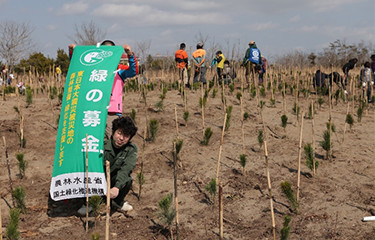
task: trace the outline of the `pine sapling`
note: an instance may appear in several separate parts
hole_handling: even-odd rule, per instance
[[[350,127],[351,130],[354,123],[354,120],[352,115],[349,113],[346,115],[346,122]]]
[[[93,240],[100,240],[100,233],[92,233],[91,238]]]
[[[277,101],[273,98],[270,99],[271,106],[275,107],[276,102]]]
[[[318,101],[319,108],[321,108],[321,107],[324,102],[324,100],[321,96],[320,98],[319,96]]]
[[[297,211],[298,205],[293,191],[291,185],[292,184],[287,181],[285,181],[280,183],[282,191],[286,197],[289,201],[293,210],[293,211]]]
[[[258,137],[257,137],[259,145],[260,149],[261,148],[264,142],[263,130],[259,130],[258,133]]]
[[[18,107],[17,106],[13,106],[13,108],[18,115],[20,113]]]
[[[182,148],[183,144],[183,140],[179,139],[175,139],[174,141],[175,143],[175,147],[176,145],[175,149],[172,150],[172,156],[174,160],[175,156],[178,161],[179,159],[179,154]]]
[[[26,90],[26,101],[27,105],[30,105],[33,101],[33,93],[31,88],[29,87],[27,87]]]
[[[19,238],[20,233],[18,229],[19,219],[20,209],[16,208],[12,208],[9,212],[10,216],[10,220],[9,223],[6,228],[6,233],[7,239],[12,240],[18,240]]]
[[[331,135],[329,130],[325,130],[323,133],[323,141],[320,142],[320,146],[326,151],[326,159],[329,159],[330,158],[329,153],[333,145],[333,143],[331,141]]]
[[[232,110],[233,109],[232,105],[231,105],[227,107],[226,110],[227,115],[225,127],[224,125],[225,128],[225,132],[226,131],[229,129],[230,125],[231,116]]]
[[[290,232],[290,228],[289,224],[291,220],[291,217],[289,215],[285,215],[284,218],[283,228],[281,229],[280,234],[281,235],[280,238],[282,240],[287,240],[289,236]]]
[[[19,173],[19,177],[22,179],[25,175],[25,171],[27,167],[27,162],[24,158],[24,154],[22,153],[18,153],[16,154],[16,158],[18,161]]]
[[[211,94],[212,98],[215,98],[218,91],[217,87],[216,89],[215,87],[212,92],[212,96]]]
[[[25,213],[26,211],[25,197],[26,193],[22,186],[20,186],[15,189],[14,189],[12,194],[15,201],[15,207],[19,209],[21,213]]]
[[[134,109],[132,109],[130,114],[130,118],[132,119],[135,124],[136,122],[136,110]]]
[[[358,122],[361,122],[362,116],[365,109],[365,102],[363,101],[361,101],[359,105],[357,110],[357,114]]]
[[[137,172],[137,179],[139,186],[138,200],[140,200],[142,191],[142,187],[145,182],[145,179],[142,167],[141,166],[141,170],[138,174]]]
[[[234,93],[233,92],[235,89],[235,87],[233,83],[232,83],[230,84],[229,85],[229,89],[230,93]]]
[[[260,103],[260,109],[264,109],[263,108],[265,105],[265,101],[264,100],[260,100],[259,105]]]
[[[176,212],[174,208],[172,208],[172,204],[173,200],[172,200],[173,195],[174,194],[170,193],[164,197],[158,202],[159,208],[157,215],[162,223],[163,224],[167,225],[166,229],[169,229],[171,236],[172,240],[173,238],[173,233],[171,227],[172,224],[176,214]]]
[[[212,178],[209,183],[205,186],[206,191],[208,192],[211,198],[211,202],[215,203],[217,188],[216,178]],[[213,202],[212,200],[213,198]]]
[[[244,176],[245,171],[245,167],[247,162],[247,158],[245,154],[241,154],[240,157],[240,164],[242,168],[242,173]]]
[[[306,164],[308,168],[312,171],[314,170],[314,161],[315,163],[315,169],[317,169],[319,165],[319,163],[316,159],[315,161],[314,152],[311,143],[309,143],[304,146],[304,152],[306,160]]]
[[[248,112],[244,112],[243,117],[244,120],[247,120],[249,117],[250,116]]]
[[[281,125],[284,129],[285,131],[287,124],[288,118],[285,114],[281,116]]]
[[[155,141],[157,132],[158,132],[159,127],[159,123],[157,119],[151,119],[149,123],[150,133],[150,135],[149,140],[153,142]]]
[[[184,122],[185,120],[185,124],[186,126],[189,119],[189,111],[184,111],[183,116]]]
[[[241,92],[237,92],[236,95],[237,100],[240,101],[241,97],[242,97],[242,93]]]
[[[104,204],[103,201],[102,197],[98,195],[94,195],[89,198],[88,205],[92,208],[92,212],[93,216],[97,217],[99,215],[99,211]]]
[[[213,132],[210,127],[207,127],[205,130],[204,134],[203,139],[201,142],[202,145],[208,145],[210,139],[213,133]]]

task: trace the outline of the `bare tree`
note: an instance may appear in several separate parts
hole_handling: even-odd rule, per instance
[[[89,23],[84,22],[79,26],[75,25],[75,31],[73,37],[69,37],[72,41],[78,45],[94,45],[99,42],[103,40],[106,34],[105,30],[104,32],[97,24],[95,24],[92,19]]]
[[[143,60],[140,62],[146,63],[146,59],[149,54],[150,49],[151,45],[151,40],[146,41],[136,42],[136,52],[138,51],[140,52],[140,56],[139,54],[137,55],[138,59],[139,60]]]
[[[12,72],[16,63],[25,55],[32,49],[33,43],[31,37],[32,32],[35,29],[25,22],[23,23],[18,23],[11,21],[7,21],[0,24],[0,39],[1,37],[0,46],[0,57],[5,60],[9,67],[10,72]]]

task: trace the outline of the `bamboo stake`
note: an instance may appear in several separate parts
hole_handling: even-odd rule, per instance
[[[297,196],[296,198],[298,204],[299,202],[300,184],[300,180],[301,162],[302,144],[303,126],[303,110],[301,116],[300,132],[299,143],[298,160],[298,165],[297,182]]]
[[[89,207],[88,203],[89,201],[89,194],[88,177],[88,135],[86,134],[86,165],[86,171],[85,169],[86,175],[86,234],[88,231],[88,223]]]
[[[283,86],[283,109],[284,113],[283,113],[285,116],[286,112],[286,95],[285,82],[285,78],[283,78],[283,84],[282,82]]]
[[[203,91],[204,93],[203,87],[204,89],[203,84],[202,82],[201,85],[201,104],[202,120],[202,132],[204,136],[205,129],[205,125],[204,110],[204,95]]]
[[[245,147],[244,132],[244,118],[243,103],[243,95],[240,99],[241,109],[241,123],[242,139],[242,153],[245,154]]]
[[[0,205],[0,240],[3,240],[3,236],[2,225],[2,217],[1,204]]]
[[[344,127],[343,138],[342,142],[344,142],[345,138],[346,128],[347,128],[346,117],[347,116],[349,112],[349,106],[350,108],[349,100],[347,104],[347,109],[345,119]]]
[[[24,123],[24,118],[22,114],[21,116],[20,131],[20,144],[22,149],[24,146],[24,133],[23,129],[24,131],[23,127]]]
[[[223,188],[221,184],[219,184],[219,228],[220,238],[218,239],[223,240]]]
[[[106,169],[107,187],[107,191],[106,208],[106,220],[105,235],[105,239],[108,240],[109,240],[109,233],[110,215],[110,179],[110,163],[107,159],[106,162]]]
[[[264,141],[264,153],[266,165],[267,178],[269,197],[270,201],[270,205],[272,224],[273,236],[273,240],[276,240],[276,235],[275,220],[273,204],[272,193],[272,189],[270,176],[268,158],[267,143],[268,142]]]
[[[177,239],[179,239],[179,222],[178,205],[178,199],[177,182],[177,153],[176,142],[173,142],[173,147],[175,152],[174,157],[174,187],[175,203],[176,219],[175,217],[176,222],[175,223],[176,227],[176,231]]]
[[[313,156],[313,175],[315,176],[316,172],[315,163],[316,165],[315,158],[315,132],[314,127],[315,123],[314,116],[315,118],[314,113],[314,100],[311,101],[312,111],[312,140]]]
[[[221,157],[223,142],[223,141],[225,130],[226,121],[227,117],[227,113],[225,113],[223,126],[222,131],[221,139],[220,142],[219,155],[217,163],[216,181],[216,185],[217,184],[220,182],[218,181],[220,165]]]
[[[175,117],[176,131],[177,139],[179,139],[179,134],[178,123],[177,112],[177,108],[175,103],[175,110],[174,108],[175,112]]]
[[[145,148],[147,135],[147,123],[144,129],[144,132],[143,141],[141,162],[140,173],[142,177],[143,175],[144,158],[144,156]],[[138,200],[140,200],[142,191],[142,188],[143,182],[142,185],[140,181],[139,188]]]
[[[13,182],[11,176],[10,162],[9,161],[7,148],[5,135],[4,137],[3,135],[4,149],[5,147],[5,154],[7,163],[8,175],[9,179],[9,183],[12,199],[12,203],[14,208],[15,207],[15,203],[13,195]]]

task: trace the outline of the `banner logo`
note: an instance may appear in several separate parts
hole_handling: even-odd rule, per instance
[[[80,60],[81,64],[85,65],[86,66],[92,66],[101,63],[104,59],[113,55],[113,52],[111,51],[105,51],[101,49],[90,49],[81,54]]]

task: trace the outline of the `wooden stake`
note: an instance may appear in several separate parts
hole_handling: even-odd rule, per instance
[[[314,128],[315,123],[314,116],[314,100],[311,101],[312,111],[312,140],[313,156],[313,175],[315,176],[316,172],[315,163],[316,165],[315,158],[315,132]]]
[[[176,231],[177,239],[179,239],[179,222],[178,205],[178,200],[177,183],[177,153],[176,142],[173,142],[173,147],[175,152],[174,157],[174,187],[175,203],[176,219],[175,217],[176,223],[175,221],[176,227]]]
[[[13,195],[13,184],[11,176],[10,162],[9,161],[7,148],[5,135],[4,137],[3,135],[4,149],[5,147],[5,154],[7,163],[8,175],[9,179],[9,183],[12,199],[12,203],[14,208],[15,207],[15,203]]]
[[[22,149],[24,146],[24,130],[23,132],[24,118],[22,114],[21,116],[20,131],[20,144]]]
[[[303,110],[302,113],[301,117],[300,132],[299,143],[298,160],[298,165],[297,182],[297,195],[296,200],[297,198],[297,203],[299,203],[299,199],[300,185],[300,180],[301,162],[302,144],[303,126]]]
[[[345,136],[347,126],[346,119],[347,114],[348,116],[349,110],[349,106],[350,108],[349,102],[349,100],[347,104],[347,109],[345,118],[344,129],[343,134],[343,138],[342,142],[344,142]]]
[[[218,195],[219,199],[219,230],[220,238],[218,239],[223,240],[223,188],[221,184],[219,184],[219,197]]]
[[[244,118],[243,103],[243,96],[240,98],[241,108],[241,124],[242,140],[242,154],[245,154],[245,147],[244,132]],[[241,93],[243,94],[243,92]]]
[[[203,83],[201,83],[201,105],[202,121],[202,132],[204,136],[205,129],[205,125],[204,110],[204,90]]]
[[[3,236],[2,225],[2,215],[1,206],[1,202],[0,204],[0,240],[3,240]]]
[[[88,177],[88,136],[86,133],[86,170],[85,168],[86,176],[86,234],[88,231],[88,223],[89,207],[89,203],[88,205],[89,199],[89,194]]]
[[[177,112],[176,103],[175,105],[175,110],[174,108],[175,112],[175,117],[176,131],[177,139],[179,139],[179,135],[178,124]]]
[[[107,187],[106,212],[106,219],[105,236],[105,240],[109,240],[109,233],[110,215],[110,188],[111,184],[110,173],[110,163],[107,159],[106,162],[106,173]]]
[[[286,115],[286,95],[285,82],[285,78],[283,78],[283,84],[282,82],[283,86],[283,114]]]
[[[216,181],[216,184],[220,183],[219,182],[219,178],[218,180],[219,175],[220,163],[221,159],[221,155],[223,143],[223,141],[225,130],[226,121],[227,117],[227,113],[225,113],[223,126],[222,131],[221,139],[220,142],[219,155],[217,163]]]
[[[267,179],[269,196],[270,201],[270,205],[272,224],[273,236],[273,240],[276,240],[276,235],[275,220],[273,204],[272,193],[272,189],[270,176],[268,159],[267,142],[268,141],[264,141],[264,154],[265,158],[266,166]]]

